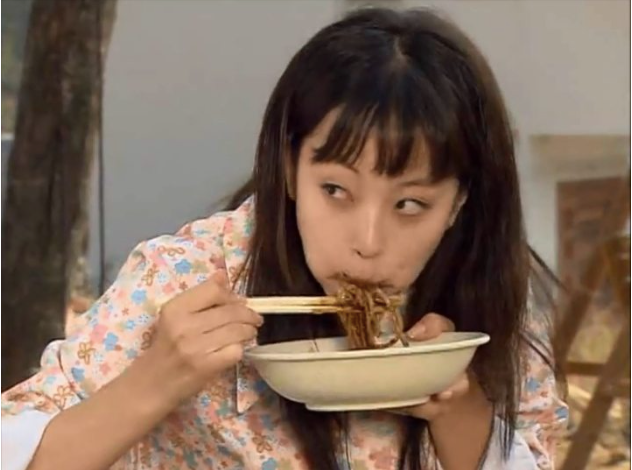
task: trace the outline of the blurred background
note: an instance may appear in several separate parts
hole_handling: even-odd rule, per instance
[[[568,364],[572,418],[567,439],[560,448],[560,461],[569,454],[563,469],[600,468],[630,468],[629,340],[630,4],[628,0],[391,0],[375,1],[331,0],[96,0],[83,16],[51,6],[61,0],[3,0],[2,5],[2,157],[3,253],[32,252],[19,234],[28,227],[49,240],[60,238],[61,253],[76,255],[72,264],[59,259],[60,252],[31,256],[30,270],[46,255],[63,288],[32,344],[36,346],[54,331],[70,328],[63,322],[79,314],[102,287],[112,281],[131,249],[143,239],[176,230],[187,221],[209,214],[250,173],[258,130],[269,93],[292,55],[313,33],[348,10],[369,4],[396,7],[434,6],[457,22],[486,54],[501,86],[514,123],[529,242],[564,284],[557,297],[561,318],[561,347]],[[41,320],[22,312],[31,300],[25,292],[20,301],[3,305],[3,365],[17,361],[19,347],[4,335],[10,329],[28,335]],[[50,177],[48,206],[20,193],[35,185],[34,171],[40,180]],[[4,261],[2,272],[19,280],[26,267],[14,257]],[[84,101],[46,99],[56,92],[74,90]],[[63,136],[72,136],[76,145],[60,150],[53,145]],[[40,221],[29,226],[30,203],[41,210]],[[45,117],[66,120],[55,132]],[[3,281],[4,298],[18,288]],[[49,113],[57,104],[69,106],[61,113]],[[59,167],[45,161],[70,159]],[[69,237],[76,241],[78,248],[64,246]],[[39,38],[28,48],[28,36]]]

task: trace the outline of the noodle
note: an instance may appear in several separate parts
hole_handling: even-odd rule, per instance
[[[345,283],[337,295],[338,302],[342,309],[338,316],[346,332],[350,349],[369,349],[386,348],[393,345],[400,340],[405,347],[409,345],[403,330],[403,321],[398,309],[401,305],[401,301],[388,297],[380,288]],[[380,328],[384,320],[389,320],[393,326],[394,337],[384,342],[379,342]]]

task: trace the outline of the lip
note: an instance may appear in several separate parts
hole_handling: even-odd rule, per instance
[[[358,277],[344,276],[344,279],[355,280],[360,283],[370,285],[374,285],[378,287],[387,295],[397,295],[402,293],[403,289],[398,289],[389,283],[385,281],[367,281],[362,277]],[[330,278],[330,282],[324,289],[327,295],[334,295],[340,290],[341,286],[341,277],[334,277]]]
[[[353,275],[346,272],[343,272],[333,277],[333,280],[338,282],[342,281],[346,281],[355,282],[359,284],[373,285],[385,288],[390,287],[390,283],[384,279],[373,279],[373,276]]]

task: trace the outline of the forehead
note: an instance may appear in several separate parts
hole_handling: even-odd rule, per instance
[[[340,116],[340,111],[336,109],[327,114],[311,134],[307,136],[302,146],[301,153],[304,158],[308,158],[317,163],[323,163],[338,164],[361,171],[381,173],[386,173],[383,169],[385,165],[384,160],[393,158],[401,139],[401,131],[397,129],[379,129],[375,125],[366,131],[366,135],[363,142],[353,152],[353,158],[346,158],[342,155],[319,155],[321,150],[328,146],[332,147],[330,140],[333,128]],[[398,176],[404,176],[411,173],[427,175],[431,173],[431,160],[428,146],[421,130],[419,130],[413,141],[406,158],[406,163]],[[346,147],[355,144],[348,141]],[[383,154],[386,149],[390,155]],[[338,144],[332,146],[340,148]],[[347,149],[342,153],[349,153]]]

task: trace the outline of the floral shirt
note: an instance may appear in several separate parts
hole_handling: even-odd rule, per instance
[[[243,263],[252,229],[253,202],[249,200],[233,212],[223,212],[187,225],[173,236],[162,236],[142,243],[133,250],[114,283],[84,316],[82,322],[66,339],[52,342],[43,353],[40,372],[2,395],[3,427],[7,417],[24,417],[35,410],[41,415],[51,416],[89,397],[105,384],[116,377],[150,346],[159,306],[164,301],[204,281],[221,270],[234,282]],[[274,395],[249,363],[243,361],[235,368],[226,371],[221,378],[181,406],[136,445],[114,465],[114,469],[225,469],[298,470],[307,468],[291,430],[283,420]],[[553,469],[554,443],[567,418],[567,407],[558,399],[552,372],[535,353],[530,355],[521,400],[515,447],[522,447],[532,465],[519,468]],[[349,463],[345,464],[341,458],[341,467],[362,470],[390,470],[397,467],[398,450],[401,437],[397,417],[385,412],[350,412]],[[529,328],[544,330],[535,320]]]

